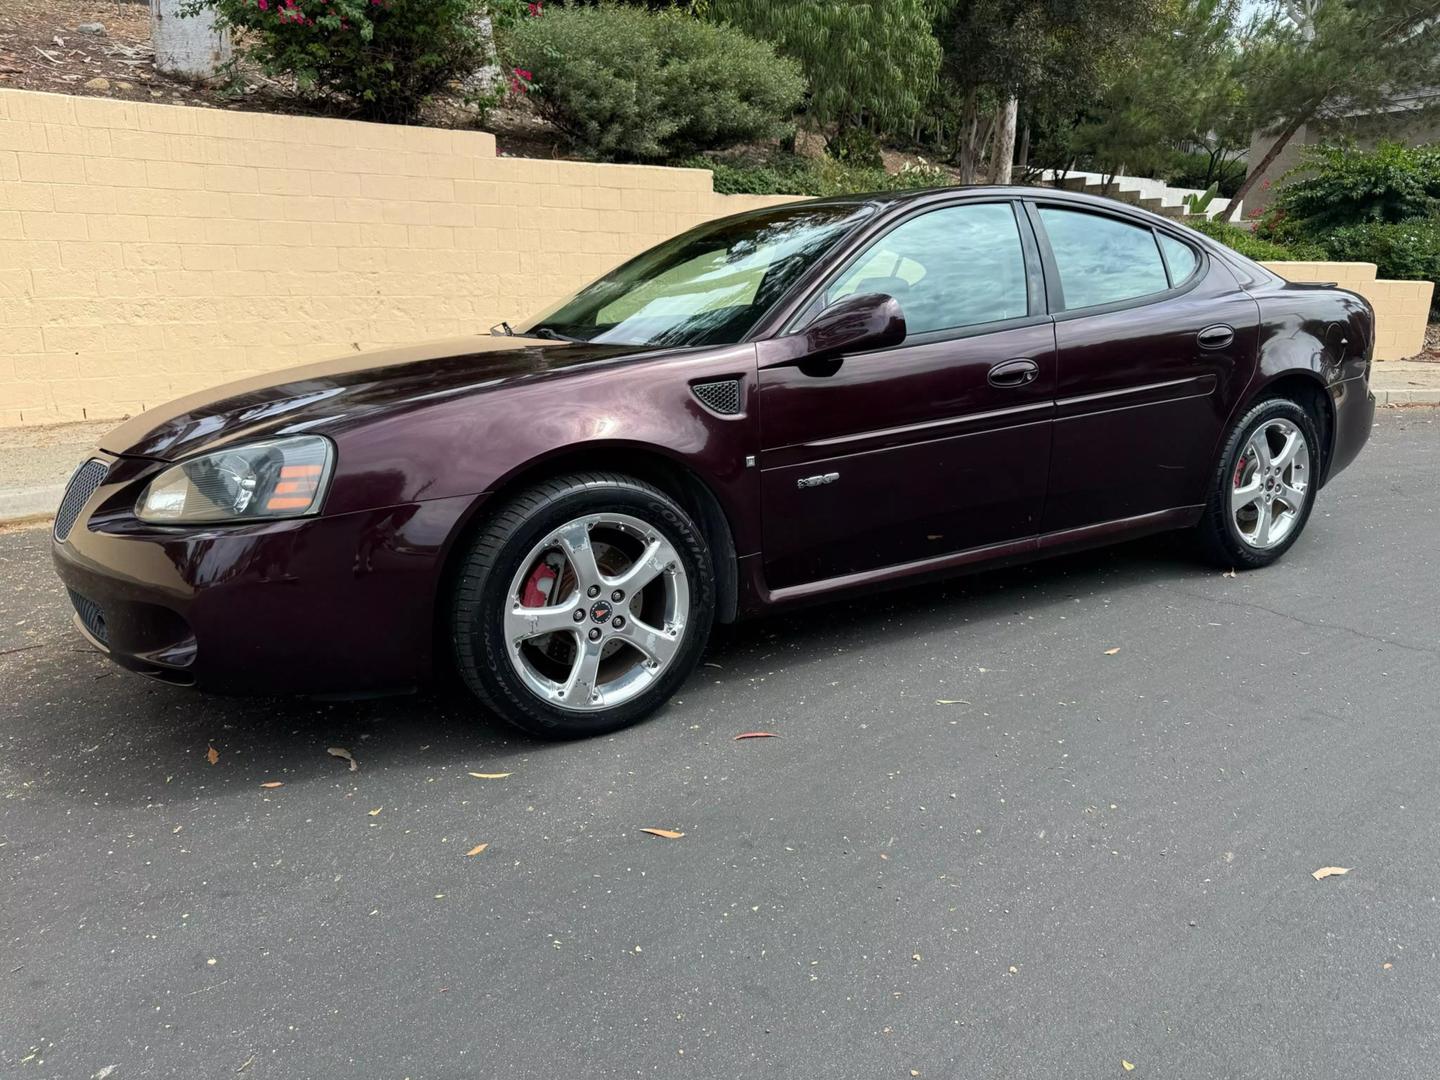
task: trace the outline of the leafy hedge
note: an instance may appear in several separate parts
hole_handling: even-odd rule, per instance
[[[693,157],[680,164],[711,169],[714,175],[714,191],[724,194],[782,194],[816,196],[827,196],[889,190],[903,190],[945,186],[953,182],[950,174],[940,168],[923,164],[908,167],[897,173],[888,173],[882,168],[854,166],[829,158],[810,159],[796,155],[781,154],[758,162],[726,162],[703,157]]]
[[[1412,146],[1391,142],[1366,151],[1347,144],[1322,144],[1306,148],[1300,165],[1288,175],[1285,183],[1277,191],[1272,206],[1282,218],[1281,232],[1315,237],[1334,229],[1366,222],[1393,223],[1432,215],[1440,210],[1440,147]]]
[[[1440,222],[1432,217],[1394,223],[1370,222],[1337,229],[1326,238],[1325,245],[1330,258],[1352,261],[1374,262],[1377,267],[1377,276],[1382,279],[1427,280],[1437,283],[1436,293],[1440,293]],[[1432,302],[1432,310],[1440,310],[1440,295]]]
[[[506,36],[505,46],[540,111],[586,156],[604,160],[669,161],[702,150],[781,137],[806,89],[798,64],[732,27],[707,23],[673,11],[654,14],[638,7],[546,7],[540,16],[520,20]]]
[[[1212,219],[1206,220],[1186,220],[1188,225],[1256,261],[1307,261],[1326,257],[1324,251],[1314,244],[1302,241],[1291,244],[1282,244],[1258,237],[1247,228]]]
[[[1320,249],[1322,257],[1342,261],[1374,262],[1380,278],[1434,281],[1440,294],[1440,147],[1384,143],[1369,151],[1349,144],[1307,147],[1301,165],[1290,173],[1256,231],[1263,238],[1289,246],[1306,245]]]

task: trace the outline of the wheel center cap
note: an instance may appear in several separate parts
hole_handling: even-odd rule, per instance
[[[592,605],[589,612],[591,620],[598,624],[603,624],[609,620],[613,612],[611,604],[607,601],[603,600],[599,600]]]

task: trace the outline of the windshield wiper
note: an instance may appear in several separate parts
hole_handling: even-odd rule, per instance
[[[561,334],[549,327],[541,326],[527,331],[525,335],[529,336],[574,343],[580,342],[584,339]]]
[[[503,321],[491,327],[489,332],[493,336],[514,336],[514,332],[507,321]]]

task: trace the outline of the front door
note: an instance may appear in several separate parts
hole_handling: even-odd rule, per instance
[[[849,260],[797,319],[792,330],[827,304],[847,296],[882,292],[897,298],[907,323],[907,338],[897,347],[840,357],[823,363],[768,363],[763,343],[760,352],[759,399],[765,575],[772,590],[909,563],[1030,536],[1037,531],[1046,489],[1055,373],[1054,331],[1035,280],[1038,262],[1029,228],[1011,201],[967,202],[920,211],[900,221]]]

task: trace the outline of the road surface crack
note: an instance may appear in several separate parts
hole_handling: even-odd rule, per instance
[[[1314,629],[1342,631],[1364,640],[1407,650],[1434,657],[1440,657],[1440,648],[1421,645],[1380,635],[1373,634],[1342,624],[1311,620],[1252,601],[1247,601],[1211,596],[1181,588],[1157,586],[1192,598],[1226,606],[1261,611]]]

